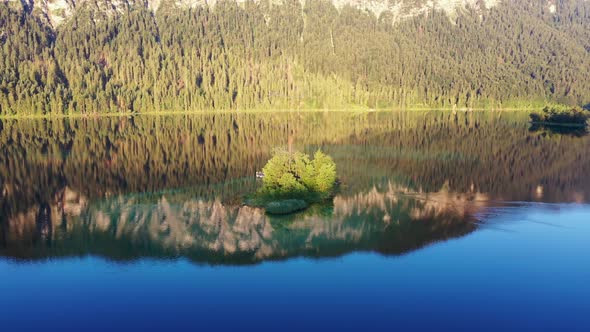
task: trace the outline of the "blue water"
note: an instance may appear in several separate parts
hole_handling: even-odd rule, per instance
[[[283,331],[288,330],[443,330],[458,331],[547,330],[590,331],[590,205],[529,205],[501,208],[483,218],[484,226],[467,236],[438,243],[402,256],[384,256],[367,252],[350,254],[340,258],[314,259],[299,258],[250,266],[215,266],[199,265],[183,260],[141,260],[130,263],[114,263],[95,256],[32,262],[0,261],[0,327],[2,331],[39,330],[105,331],[124,330],[162,331],[179,328],[198,331],[249,330]]]

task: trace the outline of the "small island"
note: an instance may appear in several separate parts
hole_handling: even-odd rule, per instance
[[[246,200],[246,205],[264,207],[267,214],[284,215],[304,210],[311,204],[324,201],[332,197],[336,186],[336,166],[332,158],[319,150],[314,154],[313,159],[307,154],[300,152],[291,152],[284,149],[278,149],[273,152],[273,156],[264,167],[261,174],[263,185],[257,192]]]
[[[551,106],[546,106],[542,111],[542,113],[534,113],[530,114],[531,121],[533,125],[570,127],[575,128],[584,128],[588,126],[590,121],[590,111],[581,108],[562,105],[555,105]]]

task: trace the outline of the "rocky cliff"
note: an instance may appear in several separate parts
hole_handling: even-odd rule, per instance
[[[93,10],[98,10],[114,14],[124,13],[131,6],[142,6],[156,11],[163,7],[169,7],[186,8],[200,6],[215,6],[219,0],[1,0],[13,3],[13,5],[40,17],[53,27],[57,27],[74,14],[77,9],[87,6]],[[429,11],[436,10],[443,11],[453,17],[459,11],[471,8],[478,10],[485,10],[497,5],[501,0],[430,0],[426,1],[416,0],[331,0],[335,7],[340,9],[346,6],[350,6],[364,10],[378,16],[386,12],[390,12],[395,22],[396,21],[421,15],[428,15]],[[287,0],[268,0],[271,4],[278,5]],[[548,0],[550,6],[555,10],[555,0]],[[304,4],[308,1],[319,1],[317,0],[296,0]],[[249,0],[228,0],[243,3]],[[265,0],[252,0],[258,2]]]

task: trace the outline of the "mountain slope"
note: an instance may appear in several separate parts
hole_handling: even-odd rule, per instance
[[[154,12],[159,10],[164,1],[165,7],[172,6],[178,8],[194,8],[200,6],[215,6],[218,0],[178,0],[171,2],[158,0],[38,0],[3,0],[14,3],[13,7],[32,12],[53,27],[57,27],[68,19],[75,13],[76,9],[87,5],[106,12],[121,13],[131,6],[142,6]],[[500,0],[433,0],[429,1],[401,0],[394,1],[386,0],[332,0],[333,5],[339,9],[348,6],[371,12],[377,16],[385,12],[390,12],[396,20],[401,20],[424,14],[432,10],[441,10],[452,16],[458,12],[469,7],[481,10],[490,8],[496,5]],[[275,0],[266,2],[282,5],[284,0]],[[233,0],[237,3],[244,3],[248,0]],[[301,5],[305,6],[305,0],[300,0]],[[266,1],[255,0],[256,3],[263,3]]]
[[[52,2],[8,2],[0,5],[0,114],[218,109],[269,108],[320,108],[356,105],[371,107],[509,107],[539,105],[549,101],[583,105],[590,101],[590,2],[584,0],[436,1],[334,0],[301,2],[297,0],[244,2],[166,1],[57,0]]]

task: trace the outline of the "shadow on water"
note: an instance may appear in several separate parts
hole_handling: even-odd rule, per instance
[[[528,131],[533,133],[546,134],[568,135],[575,137],[582,137],[588,135],[588,129],[584,127],[574,127],[554,125],[532,124]]]
[[[0,256],[23,260],[32,260],[74,256],[97,255],[121,262],[147,257],[170,258],[184,257],[204,264],[247,264],[298,257],[334,257],[357,251],[367,251],[390,255],[400,255],[438,242],[470,234],[485,225],[486,210],[503,202],[587,202],[590,198],[590,160],[588,135],[541,135],[529,131],[527,114],[494,112],[451,115],[443,112],[342,113],[223,114],[195,116],[40,120],[5,120],[0,127]],[[274,147],[290,144],[303,151],[314,152],[317,147],[333,156],[342,185],[339,192],[329,204],[312,206],[309,210],[284,218],[269,217],[263,210],[242,205],[242,197],[258,188],[254,173],[262,168]]]

